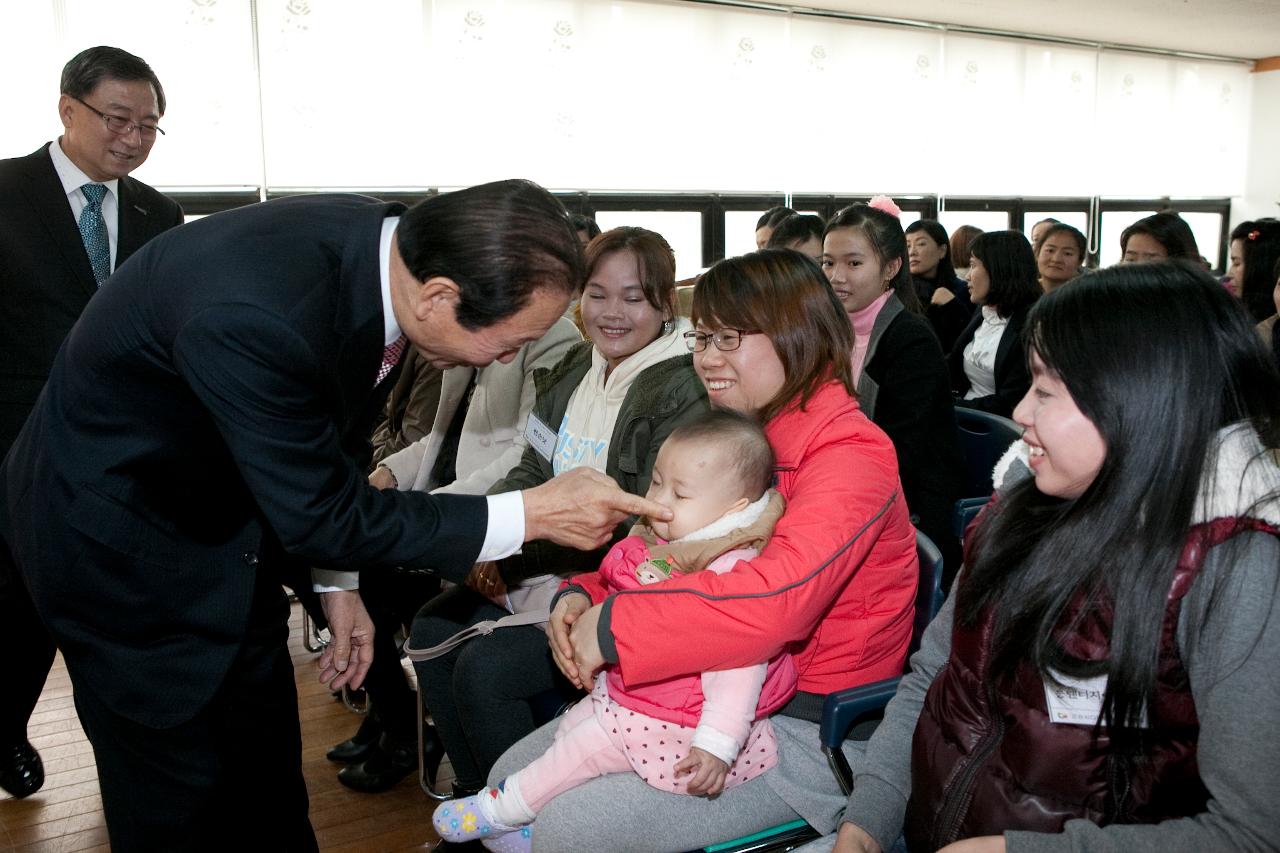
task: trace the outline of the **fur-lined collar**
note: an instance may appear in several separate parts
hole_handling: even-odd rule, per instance
[[[750,527],[761,517],[775,492],[770,488],[758,499],[740,511],[724,515],[711,523],[674,541],[679,542],[702,541],[723,537],[738,529]]]
[[[1280,458],[1275,450],[1265,451],[1257,434],[1250,424],[1242,422],[1220,429],[1210,454],[1211,472],[1206,470],[1193,514],[1193,523],[1204,523],[1220,518],[1252,517],[1280,527]],[[1004,454],[994,468],[993,479],[997,491],[1033,475],[1029,465],[1029,446],[1019,438]]]

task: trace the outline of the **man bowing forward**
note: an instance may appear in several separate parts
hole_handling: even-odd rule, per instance
[[[112,849],[221,849],[243,841],[247,827],[261,850],[315,850],[300,763],[300,740],[293,670],[286,646],[288,610],[277,569],[286,554],[320,567],[425,567],[497,559],[515,552],[526,540],[545,538],[574,547],[596,548],[629,513],[666,513],[595,472],[575,471],[529,491],[486,497],[373,490],[355,463],[406,345],[437,367],[508,360],[561,316],[582,276],[581,248],[561,204],[537,185],[513,179],[437,196],[408,209],[349,194],[309,196],[273,201],[205,218],[157,238],[130,258],[89,305],[56,359],[47,386],[0,472],[0,529],[37,608],[64,653],[83,725],[95,749]],[[316,580],[336,640],[321,664],[334,686],[359,682],[370,661],[371,629],[351,577],[321,570]]]

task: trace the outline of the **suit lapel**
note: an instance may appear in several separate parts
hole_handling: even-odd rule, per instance
[[[115,268],[119,268],[125,260],[146,242],[154,234],[155,226],[150,221],[151,210],[145,203],[145,199],[138,193],[133,179],[126,177],[119,180],[118,217],[118,236]]]
[[[1021,332],[1029,309],[1024,308],[1016,312],[1011,316],[997,347],[996,355],[993,366],[993,373],[1001,376],[1003,365],[1012,352],[1022,353]]]
[[[63,188],[46,147],[30,155],[26,177],[25,193],[31,209],[49,232],[51,239],[86,296],[92,296],[98,289],[81,237],[78,226],[73,217]]]

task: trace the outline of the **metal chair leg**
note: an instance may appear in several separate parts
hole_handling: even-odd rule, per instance
[[[321,652],[327,647],[329,640],[324,637],[311,619],[307,610],[303,608],[302,620],[303,640],[304,648],[311,653]]]
[[[425,719],[425,713],[420,686],[419,684],[416,688],[417,711],[418,773],[420,788],[430,798],[437,801],[445,801],[453,798],[452,792],[439,792],[432,787],[427,778],[424,756],[424,742],[426,724]]]

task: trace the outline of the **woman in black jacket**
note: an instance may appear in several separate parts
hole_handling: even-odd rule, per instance
[[[827,225],[824,235],[823,270],[850,318],[854,331],[853,370],[859,404],[866,415],[887,434],[896,449],[903,492],[914,524],[941,548],[950,575],[959,566],[959,544],[951,529],[954,504],[961,488],[962,465],[945,358],[929,322],[922,315],[908,268],[906,238],[896,216],[865,204],[855,204],[839,212]]]
[[[1041,294],[1035,257],[1025,236],[1016,231],[984,232],[971,245],[970,296],[975,304],[982,306],[959,337],[949,357],[952,387],[957,396],[956,405],[1010,417],[1014,408],[1030,387],[1030,378],[1020,339],[1028,311]]]
[[[964,280],[957,277],[950,254],[950,243],[946,229],[937,220],[917,220],[905,228],[908,252],[907,259],[911,279],[925,315],[937,336],[944,354],[948,353],[974,312]]]

